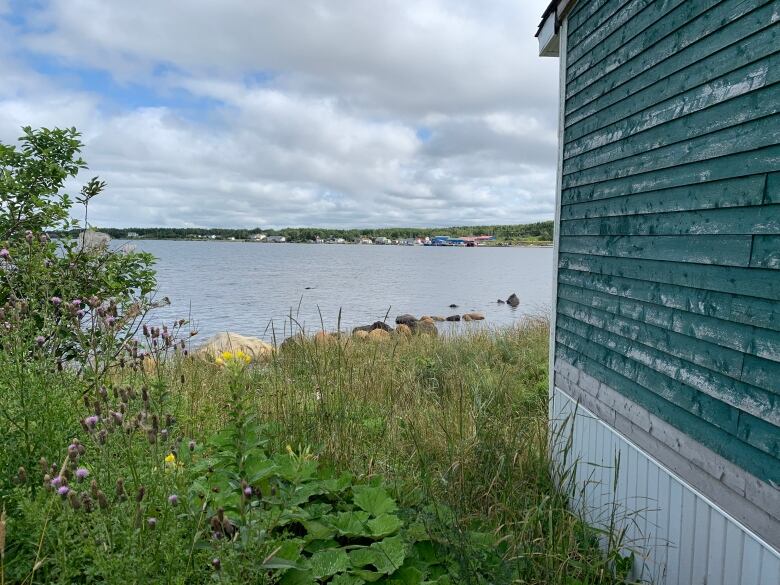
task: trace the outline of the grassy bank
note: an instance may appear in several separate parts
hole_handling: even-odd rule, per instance
[[[267,364],[248,366],[234,356],[223,365],[173,352],[167,360],[130,359],[110,376],[92,400],[88,381],[70,372],[41,371],[23,364],[0,363],[3,388],[27,384],[26,404],[5,399],[2,405],[23,431],[5,439],[3,496],[7,519],[4,571],[6,583],[197,583],[201,582],[314,583],[615,583],[614,563],[595,548],[595,535],[566,510],[566,498],[552,487],[546,453],[547,323],[534,319],[509,330],[456,337],[399,337],[382,342],[349,340],[288,345]],[[354,561],[355,551],[373,551],[385,543],[395,546],[386,563]],[[379,511],[357,500],[364,487],[385,503]],[[70,493],[58,496],[51,479],[62,475]],[[27,420],[18,408],[42,408]],[[358,526],[344,527],[345,515]]]

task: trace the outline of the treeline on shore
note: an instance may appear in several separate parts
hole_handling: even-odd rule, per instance
[[[320,238],[324,240],[340,238],[349,241],[359,238],[371,238],[384,237],[393,240],[439,235],[458,237],[486,234],[495,236],[497,242],[548,242],[553,240],[553,220],[527,224],[509,225],[460,226],[441,228],[375,228],[353,229],[304,228],[263,229],[259,228],[245,229],[217,228],[164,228],[160,227],[146,228],[97,228],[102,232],[109,234],[113,238],[127,238],[129,233],[134,237],[146,239],[187,239],[216,237],[220,239],[249,239],[256,234],[264,234],[268,236],[284,236],[288,242],[309,242]]]

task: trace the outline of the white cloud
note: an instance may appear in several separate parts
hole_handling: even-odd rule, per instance
[[[108,193],[95,201],[91,220],[101,225],[410,225],[531,221],[552,217],[555,163],[557,63],[537,58],[533,31],[544,2],[519,3],[506,1],[422,0],[412,3],[386,0],[306,1],[296,3],[221,1],[107,3],[96,0],[53,0],[28,16],[24,29],[1,25],[14,41],[0,43],[0,61],[6,82],[0,90],[0,140],[15,138],[20,124],[78,126],[84,133],[91,170],[109,181]],[[117,83],[143,87],[144,97],[160,95],[159,103],[139,104],[57,75],[36,73],[18,46],[55,60],[63,67],[95,69],[109,74]],[[196,103],[192,108],[180,99],[182,92]]]

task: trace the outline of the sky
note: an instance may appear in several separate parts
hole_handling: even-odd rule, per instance
[[[75,127],[82,132],[88,169],[78,179],[99,175],[109,186],[90,206],[90,224],[107,227],[330,227],[433,226],[535,222],[553,218],[557,135],[557,59],[538,57],[535,31],[548,0],[248,0],[136,0],[128,3],[99,0],[0,0],[0,143],[15,143],[22,126]]]

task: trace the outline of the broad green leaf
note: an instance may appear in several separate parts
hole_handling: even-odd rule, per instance
[[[414,567],[403,567],[391,575],[388,581],[388,585],[419,585],[423,583],[424,575],[421,571]]]
[[[296,569],[291,569],[285,573],[279,582],[280,585],[313,585],[317,583],[317,581],[313,574],[310,570],[305,571]]]
[[[310,560],[312,573],[319,578],[330,576],[348,569],[350,565],[349,557],[343,549],[327,549],[313,554]]]
[[[332,526],[327,526],[321,522],[317,521],[305,521],[302,523],[307,532],[306,540],[310,541],[315,540],[328,539],[335,535],[335,530]]]
[[[320,521],[329,522],[342,536],[369,536],[369,530],[367,526],[367,522],[370,517],[368,513],[363,511],[355,511],[351,512],[341,512],[334,516],[323,517]]]
[[[368,521],[368,526],[373,536],[388,536],[397,532],[400,528],[402,524],[401,520],[396,515],[384,514]]]
[[[334,577],[330,584],[333,585],[363,585],[367,582],[362,579],[353,575],[347,574],[341,574]]]
[[[353,501],[358,506],[375,517],[384,514],[394,512],[397,508],[395,501],[389,496],[384,488],[369,486],[353,486]]]
[[[402,567],[406,554],[406,545],[401,536],[396,536],[387,538],[382,541],[372,544],[370,548],[376,551],[376,559],[374,563],[378,571],[385,573],[391,573]]]
[[[272,461],[268,459],[258,459],[249,460],[245,465],[246,477],[249,484],[254,484],[272,475],[276,469],[276,464]]]

